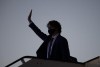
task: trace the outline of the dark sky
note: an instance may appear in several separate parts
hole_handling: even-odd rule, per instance
[[[69,46],[71,55],[72,56],[77,58],[79,62],[84,62],[95,57],[100,56],[100,0],[0,0],[0,67],[3,67],[8,64],[23,56],[29,55],[34,56],[36,56],[36,51],[39,47],[43,41],[28,27],[29,24],[27,20],[28,15],[31,9],[33,10],[32,20],[33,20],[36,25],[45,33],[48,34],[46,24],[51,20],[56,20],[60,22],[62,26],[62,33],[61,35],[68,39]],[[15,66],[17,66],[16,64]]]

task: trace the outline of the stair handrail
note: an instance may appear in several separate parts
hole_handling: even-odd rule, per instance
[[[9,64],[4,67],[9,67],[14,64],[20,61],[22,62],[22,64],[26,63],[24,59],[26,58],[35,59],[35,58],[38,59],[40,59],[34,56],[24,56],[20,58]],[[85,65],[84,64],[86,63],[84,62],[85,63],[79,62],[76,62],[76,63]],[[73,63],[74,63],[74,62],[70,62]],[[45,60],[46,60],[46,59],[45,58]],[[47,60],[48,60],[48,59],[47,58]]]
[[[25,60],[23,59],[27,58],[31,58],[29,59],[35,58],[37,57],[31,56],[24,56],[20,58],[9,64],[4,67],[9,67],[14,64],[20,61],[22,62],[23,65],[25,62]]]

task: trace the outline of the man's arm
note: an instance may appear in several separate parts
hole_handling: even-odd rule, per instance
[[[28,17],[29,24],[30,22],[29,26],[41,39],[44,40],[47,38],[47,35],[42,32],[41,31],[33,22],[31,19],[32,13],[32,9]]]
[[[70,55],[69,46],[68,45],[68,41],[65,39],[61,39],[63,40],[61,45],[60,46],[62,54],[62,60],[65,61],[69,61],[70,59],[69,60]]]

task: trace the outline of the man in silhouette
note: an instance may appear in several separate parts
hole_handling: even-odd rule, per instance
[[[37,56],[38,58],[47,59],[55,60],[66,61],[70,61],[70,55],[68,43],[67,39],[66,39],[60,35],[61,33],[61,26],[59,22],[55,20],[48,21],[50,22],[47,24],[47,26],[49,35],[47,35],[42,32],[41,31],[33,22],[31,19],[32,11],[32,9],[28,17],[29,25],[30,28],[44,41],[37,51],[36,54],[37,52]]]

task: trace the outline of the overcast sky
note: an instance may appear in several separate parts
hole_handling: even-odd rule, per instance
[[[45,33],[48,34],[46,24],[51,20],[56,20],[60,22],[62,26],[62,33],[61,35],[68,39],[71,57],[72,56],[77,58],[79,62],[84,62],[95,57],[100,56],[100,0],[0,0],[0,67],[3,67],[8,64],[16,60],[21,57],[28,55],[32,56],[36,56],[36,51],[39,47],[43,41],[28,27],[29,24],[27,20],[28,15],[31,9],[33,10],[32,19],[37,26]],[[13,66],[16,67],[16,66],[17,65]]]

